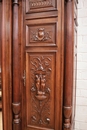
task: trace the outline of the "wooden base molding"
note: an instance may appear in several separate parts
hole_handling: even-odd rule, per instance
[[[72,107],[65,107],[64,105],[63,109],[64,113],[64,126],[63,124],[64,130],[70,130],[71,126],[71,121],[72,111]]]
[[[13,108],[14,120],[13,119],[14,124],[16,124],[20,123],[21,119],[20,121],[20,111],[21,107],[20,109],[20,103],[12,103]]]

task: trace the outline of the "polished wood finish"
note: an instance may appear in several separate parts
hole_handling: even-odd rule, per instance
[[[23,33],[23,43],[22,43],[24,55],[23,56],[23,61],[24,65],[23,67],[24,71],[24,75],[22,76],[24,79],[23,83],[22,104],[22,129],[29,130],[36,130],[34,129],[45,130],[47,129],[52,130],[61,130],[62,128],[62,98],[60,98],[64,95],[62,95],[63,83],[62,85],[63,77],[63,64],[62,66],[63,60],[63,43],[62,38],[63,40],[64,35],[62,35],[64,31],[62,20],[63,18],[63,12],[61,7],[63,7],[63,2],[65,1],[56,0],[52,1],[52,5],[47,7],[47,5],[50,0],[45,1],[41,2],[40,7],[31,7],[31,2],[29,5],[29,1],[25,0],[27,1],[23,1],[24,6],[23,11]],[[33,0],[32,6],[36,1],[38,3],[38,0],[37,1]]]
[[[3,120],[3,130],[12,130],[12,0],[3,0],[2,3],[2,60],[1,58],[2,66],[2,78],[1,76],[2,80],[2,100],[3,104],[2,104]]]
[[[18,23],[18,6],[19,8],[18,3],[19,5],[18,1],[19,2],[18,0],[14,0],[13,3],[13,104],[12,102],[13,110],[14,117],[13,122],[13,130],[21,130],[20,121],[20,86],[19,71],[20,73],[19,68],[19,47],[18,40],[19,42],[18,38],[19,40],[18,34],[19,30]]]
[[[75,11],[76,13],[76,9],[74,6],[74,2],[78,3],[73,0],[30,0],[32,1],[26,0],[3,0],[3,4],[2,15],[3,15],[2,22],[2,74],[3,98],[3,108],[4,130],[54,130],[73,130],[73,122],[75,115],[74,107],[75,105],[75,83],[73,82],[75,78],[75,74],[73,71],[73,69],[77,70],[74,64],[74,56],[76,60],[75,50],[76,46],[74,43],[74,38],[75,40],[74,33],[74,22],[77,26],[77,18]],[[6,113],[8,116],[5,117]],[[8,27],[8,23],[10,24]],[[9,67],[9,71],[7,70]]]
[[[64,40],[65,44],[65,56],[64,60],[65,58],[64,62],[65,60],[64,65],[64,104],[63,108],[64,114],[64,126],[63,126],[64,128],[62,129],[67,130],[67,129],[70,130],[71,128],[71,123],[72,107],[72,99],[73,83],[73,34],[72,36],[73,32],[73,5],[72,0],[69,0],[65,1],[65,26],[64,25],[65,29],[65,42]]]
[[[65,24],[64,28],[65,26],[64,32],[65,30],[65,42],[64,40],[65,44],[65,48],[64,46],[65,53],[64,60],[65,58],[64,63],[64,95],[63,93],[64,97],[63,110],[64,115],[63,128],[65,130],[73,130],[75,114],[75,104],[76,98],[75,100],[76,94],[75,95],[76,89],[76,56],[77,58],[76,49],[77,48],[76,41],[76,37],[77,37],[76,35],[77,31],[75,25],[74,27],[75,23],[77,27],[77,10],[76,12],[77,1],[71,0],[65,0],[65,15],[64,13],[65,19]],[[75,38],[75,42],[74,40]]]
[[[0,0],[0,111],[2,108],[2,93],[1,80],[1,50],[2,38],[2,2]]]

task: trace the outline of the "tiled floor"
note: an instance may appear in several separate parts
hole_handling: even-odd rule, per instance
[[[2,130],[2,112],[0,112],[0,130]]]

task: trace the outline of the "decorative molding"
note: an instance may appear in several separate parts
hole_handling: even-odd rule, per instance
[[[20,122],[20,103],[12,103],[14,116],[13,122],[16,124],[19,124]]]
[[[47,7],[52,7],[53,5],[52,0],[29,0],[30,9],[36,8]]]
[[[63,123],[63,130],[71,130],[72,112],[72,102],[73,86],[72,87],[73,81],[73,63],[72,65],[73,61],[73,36],[72,38],[73,30],[73,19],[74,21],[73,16],[73,3],[72,1],[74,0],[66,0],[64,15],[68,17],[65,18],[64,31],[65,29],[64,39],[65,37],[65,44],[64,48],[65,52],[65,57],[63,58],[65,58],[64,62],[65,60],[64,69],[64,94],[63,107],[64,105],[63,112],[64,116]],[[72,51],[67,51],[70,50]]]
[[[50,32],[46,32],[45,29],[46,28],[39,28],[35,31],[37,32],[32,32],[31,30],[32,35],[31,39],[34,41],[49,41],[47,40],[51,39]]]
[[[64,105],[63,109],[64,107],[64,128],[68,130],[70,130],[71,126],[71,120],[72,110],[72,106],[70,107],[65,107]]]
[[[19,38],[18,34],[19,30],[18,25],[19,20],[18,22],[18,16],[19,12],[18,11],[19,7],[18,5],[19,1],[17,0],[13,0],[13,30],[12,28],[13,32],[13,39],[12,37],[13,41],[13,47],[12,45],[13,49],[13,54],[12,52],[13,56],[12,58],[13,62],[13,87],[12,85],[13,89],[13,105],[12,103],[13,109],[13,129],[16,130],[21,130],[21,125],[20,112],[21,108],[20,107],[20,83],[19,68],[19,46],[18,42]]]
[[[50,65],[51,67],[51,59],[50,57],[42,56],[36,56],[38,57],[33,57],[31,61],[31,74],[32,82],[31,93],[32,107],[31,122],[32,124],[43,125],[49,125],[50,123],[50,97],[51,91],[50,84],[49,80],[51,75],[51,70],[52,72]]]

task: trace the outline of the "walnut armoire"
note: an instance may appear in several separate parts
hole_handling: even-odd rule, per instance
[[[77,6],[78,0],[4,0],[0,0],[0,4],[2,5],[2,62],[2,86],[3,96],[2,94],[3,102],[3,130],[74,130],[75,107],[76,77],[76,62],[77,56],[76,52],[77,44]]]

